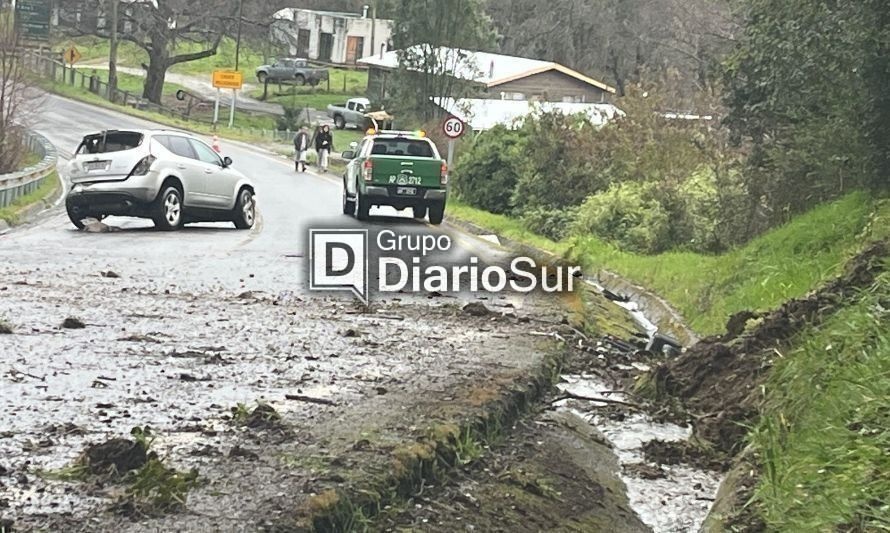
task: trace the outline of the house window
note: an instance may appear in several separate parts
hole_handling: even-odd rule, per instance
[[[526,100],[525,94],[516,92],[501,92],[501,99],[503,100],[522,101]]]

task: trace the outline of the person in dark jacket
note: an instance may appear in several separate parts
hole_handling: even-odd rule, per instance
[[[318,164],[321,171],[326,172],[328,167],[329,159],[331,152],[334,150],[333,139],[329,126],[324,125],[315,137],[315,146],[318,157]]]
[[[307,165],[307,154],[311,144],[308,130],[304,125],[294,137],[295,161],[295,168],[297,172],[305,172]]]

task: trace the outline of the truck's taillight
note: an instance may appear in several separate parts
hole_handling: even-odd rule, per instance
[[[373,162],[370,160],[365,160],[363,167],[363,179],[367,182],[371,182],[373,178]]]
[[[448,181],[448,166],[446,162],[442,162],[441,168],[440,181],[441,185],[447,185]]]
[[[152,165],[156,159],[153,155],[148,155],[137,163],[137,164],[133,169],[130,174],[132,176],[142,176],[148,174]]]

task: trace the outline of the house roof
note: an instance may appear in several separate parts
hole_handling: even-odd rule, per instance
[[[532,102],[526,101],[474,99],[431,98],[432,101],[449,113],[459,118],[469,125],[473,131],[484,131],[490,129],[499,124],[507,125],[520,124],[525,117],[535,113],[557,111],[567,115],[580,114],[586,115],[593,125],[600,126],[617,116],[624,116],[623,111],[611,104],[601,103]]]
[[[315,15],[328,16],[338,18],[344,18],[363,19],[363,13],[330,11],[324,10],[315,10],[299,8],[284,8],[273,14],[273,19],[286,20],[290,21],[294,20],[296,13],[301,12]],[[376,19],[380,21],[384,19]]]
[[[435,50],[440,62],[456,64],[455,73],[458,78],[485,84],[489,88],[530,76],[553,70],[557,71],[608,92],[615,93],[616,89],[557,63],[513,56],[442,47]],[[357,63],[389,69],[396,69],[399,65],[399,51],[389,51],[381,55],[377,54],[360,59]],[[409,49],[420,53],[425,45],[417,45]]]

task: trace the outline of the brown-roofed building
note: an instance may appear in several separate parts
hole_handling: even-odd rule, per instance
[[[434,53],[439,54],[441,64],[456,65],[454,72],[456,78],[472,82],[480,87],[480,97],[504,100],[578,103],[596,103],[607,102],[616,89],[557,63],[504,55],[447,48],[437,48]],[[369,95],[373,100],[386,98],[390,73],[399,67],[399,51],[390,51],[361,59],[358,63],[369,66]]]

